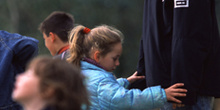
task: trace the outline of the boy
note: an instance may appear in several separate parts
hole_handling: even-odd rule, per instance
[[[51,55],[62,59],[66,58],[68,52],[67,51],[69,47],[68,38],[68,33],[74,26],[74,19],[72,15],[71,14],[59,11],[56,11],[52,13],[40,24],[39,29],[42,33],[45,41],[45,45],[48,49],[50,51]]]

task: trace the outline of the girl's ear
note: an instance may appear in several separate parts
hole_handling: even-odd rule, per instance
[[[94,59],[98,64],[99,62],[100,56],[100,52],[99,51],[95,51],[94,54]]]

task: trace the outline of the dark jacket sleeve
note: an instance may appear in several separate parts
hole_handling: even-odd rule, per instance
[[[143,46],[143,42],[142,38],[140,42],[140,46],[139,49],[140,47],[139,54],[139,60],[137,68],[137,71],[139,76],[144,75],[145,77],[145,66],[144,55]],[[144,90],[146,87],[146,79],[140,79],[142,80],[138,80],[129,85],[128,89],[129,88],[130,89],[137,88],[141,90]]]
[[[139,52],[139,59],[137,67],[138,75],[144,75],[145,77],[145,64],[144,57],[143,44],[143,40],[142,38],[140,42],[140,46],[139,49],[140,47]]]
[[[23,68],[24,69],[27,64],[33,57],[37,56],[38,52],[38,40],[32,38],[26,37],[24,37],[17,41],[14,42],[16,42],[13,49],[14,55],[13,61],[16,66],[14,67],[19,67],[15,70],[17,70],[17,73],[19,73],[23,71],[23,70],[20,71],[19,69]]]

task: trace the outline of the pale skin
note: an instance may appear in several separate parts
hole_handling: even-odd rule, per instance
[[[168,101],[172,101],[176,103],[173,104],[173,109],[175,109],[177,107],[182,107],[185,105],[180,103],[183,103],[175,97],[185,97],[186,95],[187,90],[185,89],[180,88],[178,87],[182,87],[185,85],[182,83],[177,83],[173,85],[166,89],[165,90],[167,98]]]
[[[134,74],[127,78],[127,81],[128,79],[129,83],[133,83],[135,81],[140,79],[144,79],[146,77],[144,76],[137,76],[138,72],[137,74],[137,70]]]
[[[39,80],[40,80],[38,76],[36,76],[33,70],[29,69],[30,70],[27,70],[23,73],[17,76],[16,78],[15,87],[12,95],[13,99],[20,103],[23,106],[24,110],[40,110],[44,108],[47,103],[47,102],[44,98],[41,92],[40,93],[39,84]]]
[[[91,55],[90,58],[94,59],[94,60],[106,69],[107,71],[112,72],[120,64],[119,62],[119,58],[122,52],[122,44],[120,43],[118,43],[114,45],[112,51],[111,51],[104,56],[101,56],[99,50],[94,50]],[[183,106],[185,106],[181,104],[182,102],[175,97],[182,97],[186,96],[187,89],[183,89],[178,87],[182,87],[185,85],[182,83],[177,83],[173,85],[165,89],[165,91],[167,98],[168,101],[172,101],[176,103],[178,103],[173,105],[174,109],[176,107]],[[130,82],[128,83],[132,83],[137,80],[145,78],[145,76],[137,76],[137,72],[134,73],[134,74],[127,78],[127,80]],[[107,62],[109,63],[106,63]]]
[[[52,32],[50,32],[48,37],[45,33],[43,33],[43,37],[45,42],[45,45],[50,52],[52,56],[55,56],[58,51],[63,47],[69,45],[69,43],[67,42],[63,42],[58,36],[58,35]]]

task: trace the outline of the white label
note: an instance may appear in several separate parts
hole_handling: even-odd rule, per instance
[[[174,8],[182,8],[189,7],[189,0],[174,0]]]

